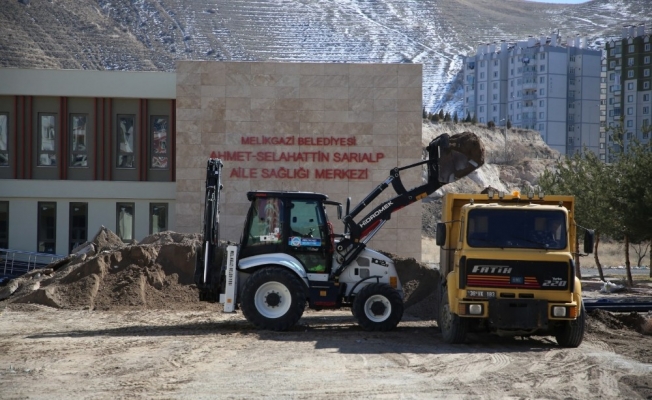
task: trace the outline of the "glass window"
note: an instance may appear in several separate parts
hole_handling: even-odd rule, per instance
[[[70,203],[69,205],[69,213],[70,217],[69,226],[69,252],[72,253],[72,250],[88,241],[88,203]]]
[[[38,202],[37,250],[37,252],[55,254],[56,244],[56,202]]]
[[[650,82],[648,81],[643,83],[643,88],[645,89],[649,89],[650,87]]]
[[[635,71],[631,70],[629,72],[628,70],[627,76],[628,74],[628,78],[633,78],[634,76],[634,72]]]
[[[38,147],[39,151],[38,162],[38,166],[56,166],[56,118],[55,114],[39,114],[39,121],[38,119],[39,126]]]
[[[610,61],[609,66],[610,68],[614,68],[615,66],[615,61]]]
[[[151,168],[162,169],[168,169],[168,148],[167,144],[168,138],[168,129],[169,125],[167,116],[151,116],[151,135],[150,140],[151,150]]]
[[[648,43],[644,45],[644,51],[650,51],[650,44]]]
[[[0,166],[9,166],[8,143],[8,114],[4,113],[0,113]]]
[[[9,201],[2,201],[0,204],[0,248],[4,249],[8,249],[9,245],[8,243],[9,233]]]
[[[627,63],[628,66],[633,66],[634,64],[634,59],[635,58],[632,57],[628,58]]]
[[[544,95],[545,93],[545,89],[541,88],[540,90],[539,88],[539,95]]]
[[[643,97],[643,101],[649,101],[650,99],[650,94],[644,94]]]
[[[117,168],[135,168],[134,157],[135,115],[117,115]]]
[[[629,128],[633,127],[633,122],[632,120],[628,120],[627,123],[627,127],[629,127]],[[628,138],[631,137],[631,132],[629,135],[628,133]]]
[[[628,52],[633,53],[635,50],[635,46],[633,45],[629,45],[628,48]]]
[[[70,114],[70,142],[71,146],[70,153],[70,167],[88,167],[87,139],[88,137],[87,128],[87,121],[88,119],[86,114]]]
[[[539,71],[543,72],[544,70],[545,72],[545,67],[546,66],[542,65],[539,67]]]
[[[542,60],[546,59],[545,58],[545,53],[541,53],[539,58]]]
[[[542,107],[543,107],[545,103],[544,100],[540,100],[539,102],[539,106]]]
[[[628,95],[627,97],[627,101],[629,102],[633,102],[634,96],[632,95]]]
[[[644,59],[644,64],[649,64],[650,62],[650,56],[645,56]]]
[[[633,82],[629,82],[627,85],[627,89],[629,90],[633,90],[634,89],[634,85]]]
[[[257,246],[281,243],[283,231],[283,222],[284,215],[283,200],[278,198],[256,197],[250,208],[248,218],[248,225],[246,229],[247,236],[242,239],[248,246]]]
[[[643,109],[643,114],[649,114],[650,110],[650,107],[648,106],[644,106]]]
[[[649,77],[650,75],[650,69],[645,69],[644,72],[644,77]]]
[[[168,203],[150,203],[150,234],[162,232],[168,230]]]
[[[633,115],[633,107],[628,107],[627,110],[627,115]]]
[[[117,235],[124,241],[130,241],[134,239],[135,213],[135,203],[117,203],[116,211],[116,215]]]

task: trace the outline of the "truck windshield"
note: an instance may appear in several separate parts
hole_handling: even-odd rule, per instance
[[[492,209],[476,209],[469,212],[466,241],[470,247],[511,248],[529,248],[558,250],[565,249],[567,245],[566,215],[563,211],[543,210],[511,209]]]

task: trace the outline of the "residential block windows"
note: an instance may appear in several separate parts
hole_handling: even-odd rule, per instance
[[[650,82],[648,81],[644,82],[643,83],[643,89],[646,89],[644,90],[650,89]]]
[[[628,78],[633,78],[634,76],[634,72],[633,70],[629,70],[627,73]]]
[[[87,143],[88,139],[87,124],[88,119],[86,114],[70,114],[70,123],[69,142],[71,147],[70,150],[70,167],[88,167],[88,154]]]
[[[123,242],[129,241],[133,239],[135,235],[134,228],[135,230],[135,203],[124,203],[118,202],[120,203],[116,203],[116,220],[117,234]]]
[[[38,202],[37,225],[37,252],[55,254],[56,244],[56,202]]]
[[[8,241],[9,235],[9,201],[2,201],[0,204],[0,249],[8,249],[9,245]]]
[[[648,43],[644,45],[644,51],[650,51],[650,47],[651,48],[649,43]]]
[[[150,234],[162,232],[168,230],[168,203],[150,203],[150,223],[149,230]]]
[[[643,72],[643,76],[645,77],[649,77],[650,75],[650,69],[645,69]]]
[[[629,53],[633,53],[635,50],[635,46],[633,45],[629,45],[628,47],[628,51]]]
[[[634,59],[635,58],[632,57],[628,58],[627,63],[628,66],[633,66],[634,64]]]
[[[4,113],[0,113],[0,167],[4,167],[9,165],[8,140],[8,126],[8,114]]]
[[[633,82],[629,82],[627,85],[627,90],[633,90],[634,88],[634,84]]]
[[[56,127],[56,114],[50,114],[40,113],[38,116],[38,155],[37,166],[56,166],[56,134],[57,136]]]
[[[649,64],[650,62],[650,56],[645,56],[644,59],[644,64]]]
[[[88,203],[70,203],[69,206],[69,252],[84,243],[88,240]]]
[[[117,141],[116,164],[117,168],[135,168],[134,150],[135,134],[135,115],[117,115]]]

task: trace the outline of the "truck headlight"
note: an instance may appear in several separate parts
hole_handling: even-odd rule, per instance
[[[552,313],[554,317],[566,317],[567,315],[567,311],[566,307],[562,306],[553,306]]]
[[[482,313],[482,305],[480,304],[471,304],[468,306],[469,314],[474,315],[481,315]]]

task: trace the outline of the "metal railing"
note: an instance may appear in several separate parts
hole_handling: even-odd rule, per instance
[[[62,259],[67,256],[62,255],[46,253],[31,252],[15,250],[0,248],[0,274],[15,277],[21,275],[38,268],[42,268],[55,261]]]

